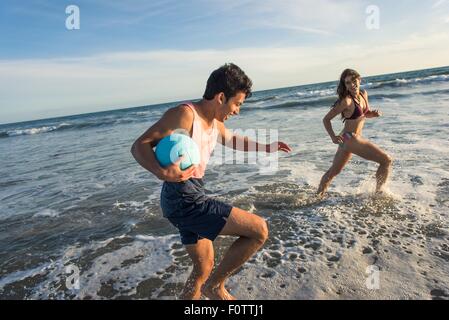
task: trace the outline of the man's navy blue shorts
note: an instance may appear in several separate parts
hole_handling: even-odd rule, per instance
[[[205,238],[214,241],[224,227],[232,209],[232,206],[210,198],[204,193],[204,182],[200,179],[192,179],[182,182],[177,183],[171,182],[164,182],[162,188],[160,201],[163,214],[180,232],[182,244],[187,245],[196,244],[199,239]]]

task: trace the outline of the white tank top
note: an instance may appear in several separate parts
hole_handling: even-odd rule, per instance
[[[207,131],[204,129],[202,121],[196,110],[194,105],[191,102],[183,103],[183,104],[189,107],[193,111],[194,115],[192,131],[192,138],[197,144],[199,148],[200,152],[200,163],[197,167],[193,175],[193,178],[200,179],[204,177],[206,168],[212,153],[216,145],[218,136],[218,130],[215,118],[213,121],[213,124],[211,129]]]

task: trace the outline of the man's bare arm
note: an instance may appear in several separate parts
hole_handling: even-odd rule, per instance
[[[160,140],[167,136],[180,129],[189,132],[192,126],[193,120],[193,113],[184,106],[178,106],[167,111],[160,120],[153,125],[134,142],[131,149],[131,152],[136,161],[144,168],[152,173],[159,179],[166,181],[172,181],[174,182],[188,180],[192,175],[196,167],[192,167],[182,172],[179,168],[179,161],[176,163],[165,168],[162,168],[156,158],[153,148],[158,144]]]
[[[219,135],[219,142],[229,148],[240,151],[247,152],[267,152],[267,153],[280,151],[289,152],[291,151],[290,147],[286,144],[282,142],[274,142],[270,144],[262,144],[255,141],[246,136],[242,136],[234,134],[229,130],[225,127],[224,123],[220,122],[218,123]]]

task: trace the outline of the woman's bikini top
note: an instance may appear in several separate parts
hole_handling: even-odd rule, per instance
[[[365,110],[363,110],[360,104],[361,103],[356,102],[356,101],[352,95],[351,96],[352,99],[354,103],[355,107],[353,114],[348,118],[344,117],[344,115],[343,114],[344,121],[343,119],[344,123],[346,120],[354,120],[358,119],[363,116],[368,112],[369,112],[369,107],[368,103],[363,94],[360,94],[361,97],[365,100],[366,106]]]

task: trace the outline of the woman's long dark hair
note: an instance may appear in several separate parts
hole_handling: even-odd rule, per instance
[[[361,78],[360,74],[356,71],[352,69],[347,69],[342,72],[340,79],[337,89],[338,100],[334,103],[332,107],[334,107],[339,104],[342,100],[349,96],[350,94],[346,87],[345,80],[348,76],[352,77],[352,80],[358,79],[362,79]],[[343,114],[342,113],[342,118],[344,118]]]
[[[352,69],[348,69],[344,70],[340,77],[340,79],[339,84],[337,89],[337,93],[339,97],[339,101],[343,100],[345,98],[350,95],[350,92],[349,92],[346,87],[345,80],[349,75],[351,77],[353,81],[357,79],[361,79],[361,78],[360,74],[356,71]]]

